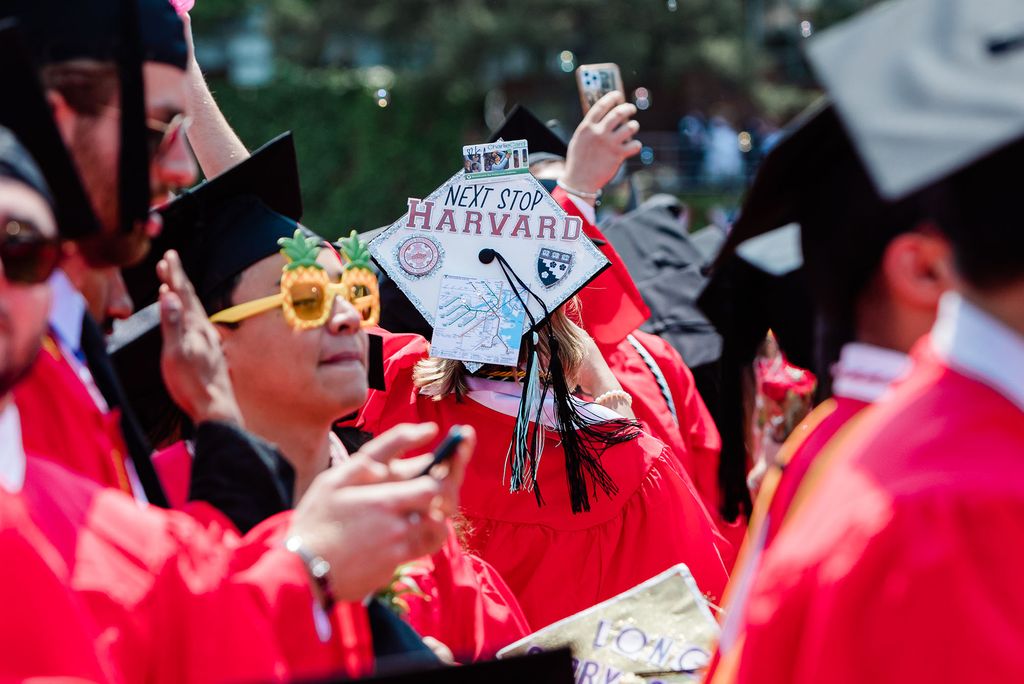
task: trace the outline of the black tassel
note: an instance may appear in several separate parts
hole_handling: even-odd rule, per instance
[[[487,264],[497,261],[507,281],[526,312],[532,333],[527,335],[527,357],[526,380],[516,424],[512,448],[512,492],[525,486],[533,488],[539,506],[544,504],[537,480],[537,470],[543,449],[543,406],[549,388],[553,391],[555,427],[559,435],[565,456],[565,466],[573,514],[590,511],[590,495],[596,496],[599,486],[609,497],[617,494],[618,488],[600,462],[607,448],[636,439],[642,433],[638,421],[623,418],[594,423],[580,413],[569,389],[561,360],[559,344],[548,324],[546,331],[549,354],[547,380],[539,386],[539,397],[532,396],[531,385],[535,384],[539,373],[536,336],[541,322],[549,319],[551,315],[544,303],[513,270],[501,254],[489,247],[479,253],[480,262]],[[531,313],[522,293],[527,294],[538,302],[545,316],[538,322]]]
[[[554,395],[555,419],[565,457],[565,466],[573,514],[590,511],[590,495],[597,496],[598,487],[610,498],[618,492],[618,488],[601,463],[601,459],[608,448],[636,439],[642,433],[638,422],[624,418],[595,423],[580,413],[569,389],[560,356],[559,345],[549,326],[547,334],[550,354],[548,373]]]

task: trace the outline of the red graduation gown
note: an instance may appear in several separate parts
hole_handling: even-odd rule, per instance
[[[612,372],[623,387],[633,398],[632,408],[637,418],[650,433],[669,447],[691,479],[703,502],[722,535],[721,547],[728,568],[732,567],[737,549],[747,528],[741,518],[734,523],[727,523],[719,513],[720,493],[718,483],[718,469],[721,439],[710,413],[697,391],[692,374],[675,349],[660,337],[637,330],[631,333],[656,362],[664,377],[676,409],[676,418],[670,411],[655,377],[640,354],[627,339],[613,347],[599,346]]]
[[[313,598],[304,566],[298,558],[283,549],[282,542],[288,523],[287,516],[274,517],[241,539],[233,530],[218,526],[214,515],[204,527],[185,514],[142,505],[122,493],[87,480],[51,462],[30,456],[22,497],[33,520],[55,549],[52,571],[79,596],[101,632],[97,643],[126,681],[177,682],[265,681],[317,676],[339,671],[356,674],[369,672],[372,662],[365,611],[359,606],[343,603],[332,617],[333,638],[324,643],[319,639],[313,618]]]
[[[0,489],[0,604],[3,608],[0,626],[0,682],[13,682],[40,678],[95,682],[119,681],[117,673],[106,668],[96,652],[96,629],[80,600],[52,570],[44,556],[49,550],[53,562],[52,549],[29,518],[19,497]]]
[[[563,454],[555,434],[548,434],[538,476],[545,504],[539,508],[531,492],[510,493],[504,477],[506,455],[512,438],[514,419],[469,400],[458,402],[451,396],[438,401],[418,394],[411,379],[411,367],[426,354],[426,344],[413,336],[397,336],[409,343],[385,359],[389,392],[372,392],[358,419],[362,428],[375,434],[401,422],[437,422],[443,436],[454,423],[474,426],[479,440],[461,492],[461,511],[467,522],[467,541],[471,550],[495,567],[515,593],[532,628],[537,629],[605,600],[679,563],[687,563],[701,590],[719,602],[727,574],[717,543],[721,541],[688,476],[661,442],[645,433],[637,439],[608,449],[601,461],[620,490],[615,496],[592,497],[592,511],[573,516],[566,483]]]
[[[54,461],[73,471],[106,486],[132,493],[125,465],[126,449],[120,427],[120,414],[117,409],[105,413],[100,409],[60,350],[53,336],[46,335],[42,348],[29,374],[15,388],[13,394],[21,418],[23,441],[26,451]]]
[[[458,663],[469,663],[494,658],[500,649],[528,635],[532,631],[516,597],[500,575],[490,564],[464,550],[455,531],[451,530],[444,546],[437,552],[414,562],[406,573],[416,584],[423,595],[407,594],[403,596],[409,608],[406,620],[420,635],[433,637],[448,646]]]
[[[558,186],[551,195],[566,212],[582,219],[586,236],[604,242],[598,247],[612,265],[577,294],[580,304],[580,324],[595,340],[611,370],[625,390],[634,397],[633,412],[650,432],[672,450],[692,479],[710,514],[731,547],[737,548],[746,530],[742,520],[729,524],[719,515],[720,494],[718,482],[718,466],[721,442],[717,429],[703,401],[697,392],[692,374],[676,350],[659,337],[638,330],[651,314],[620,256],[596,226],[590,223],[566,192]],[[628,334],[633,334],[655,360],[665,377],[677,410],[678,423],[673,419],[656,380],[638,352],[626,339]],[[729,551],[726,558],[727,567],[731,567],[736,553]]]
[[[458,662],[467,663],[493,658],[501,648],[529,634],[531,630],[515,597],[498,573],[487,563],[463,550],[454,529],[450,529],[448,540],[438,552],[412,562],[406,574],[413,579],[422,595],[406,594],[402,597],[409,607],[405,620],[421,635],[436,638],[450,649]],[[183,443],[178,443],[154,455],[154,463],[173,506],[197,515],[209,506],[187,501],[191,467],[191,457]]]
[[[1018,681],[1024,672],[1024,594],[1019,575],[1024,556],[1015,540],[1024,538],[1024,412],[989,387],[947,368],[929,349],[918,350],[914,371],[888,398],[863,413],[855,429],[820,455],[795,500],[800,508],[784,526],[765,557],[749,598],[745,638],[722,662],[713,681],[794,682]],[[809,480],[824,467],[820,480]]]
[[[587,285],[578,295],[583,326],[598,344],[616,345],[641,325],[650,317],[650,313],[624,263],[611,244],[596,226],[585,217],[569,196],[561,187],[556,187],[552,194],[553,199],[569,214],[580,218],[583,223],[583,232],[587,237],[599,241],[598,248],[610,262],[610,266]]]

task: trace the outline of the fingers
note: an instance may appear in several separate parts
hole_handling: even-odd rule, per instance
[[[594,124],[604,119],[607,114],[617,106],[625,102],[625,98],[623,93],[618,91],[612,91],[601,97],[591,108],[584,117],[581,126],[588,124]]]
[[[160,287],[159,297],[161,320],[161,331],[164,342],[164,353],[168,354],[177,348],[180,342],[180,330],[183,308],[180,298],[165,284]]]
[[[463,425],[461,427],[463,438],[462,442],[458,445],[455,456],[449,461],[447,473],[442,478],[446,483],[454,485],[457,489],[461,484],[464,477],[466,468],[475,450],[477,439],[475,431],[471,426]]]
[[[612,139],[619,143],[625,143],[631,140],[634,135],[639,132],[640,126],[639,122],[631,119],[612,133]]]
[[[433,423],[424,423],[420,424],[400,424],[367,443],[357,453],[380,463],[388,463],[396,458],[400,458],[412,450],[424,446],[437,436],[438,429],[437,425]]]
[[[414,479],[362,488],[367,495],[386,500],[390,508],[404,514],[410,514],[415,513],[425,517],[436,507],[437,497],[442,494],[442,487],[440,482],[431,478],[424,477]]]
[[[628,158],[636,155],[640,153],[644,145],[639,140],[633,140],[624,145],[623,150],[624,158]]]
[[[637,111],[635,105],[628,103],[623,103],[618,105],[613,109],[602,119],[598,125],[598,130],[601,135],[606,135],[616,131],[621,125],[630,120],[636,115]]]

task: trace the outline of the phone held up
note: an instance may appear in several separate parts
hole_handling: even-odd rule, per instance
[[[465,438],[462,425],[454,425],[450,429],[447,435],[444,439],[433,452],[433,457],[430,463],[419,475],[420,477],[428,475],[438,466],[450,460],[455,454],[458,447]]]
[[[576,71],[576,78],[579,91],[584,115],[588,112],[595,102],[606,94],[613,91],[625,92],[619,67],[616,63],[582,64]]]

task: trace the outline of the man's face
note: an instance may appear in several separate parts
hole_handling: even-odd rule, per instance
[[[42,337],[46,329],[51,300],[50,286],[46,283],[31,285],[10,283],[5,276],[0,276],[0,396],[5,396],[29,370],[39,350]],[[55,220],[47,204],[40,195],[23,184],[4,178],[0,178],[0,225],[6,225],[11,219],[35,224],[46,236],[56,235]]]
[[[295,415],[303,427],[313,418],[319,421],[330,422],[358,409],[365,402],[367,391],[367,336],[360,328],[360,316],[347,301],[337,297],[327,324],[317,329],[298,331],[289,326],[280,307],[244,320],[235,330],[220,326],[222,343],[237,398],[248,421],[253,411],[265,416],[278,415],[283,422]],[[280,292],[281,269],[288,262],[279,253],[260,261],[244,271],[233,296],[233,303],[238,304]],[[336,256],[324,249],[319,260],[334,281],[340,280],[342,268]]]
[[[121,123],[120,119],[119,99],[109,103],[94,116],[70,112],[71,121],[60,128],[75,160],[103,230],[102,235],[81,242],[82,249],[91,263],[125,265],[136,263],[146,255],[156,228],[152,226],[140,226],[128,234],[120,234],[118,185]],[[192,185],[197,179],[197,168],[189,150],[183,132],[179,131],[154,150],[149,169],[152,207],[168,202],[172,190]],[[147,126],[152,130],[169,123],[185,110],[185,76],[183,71],[170,65],[149,62],[144,65]]]

